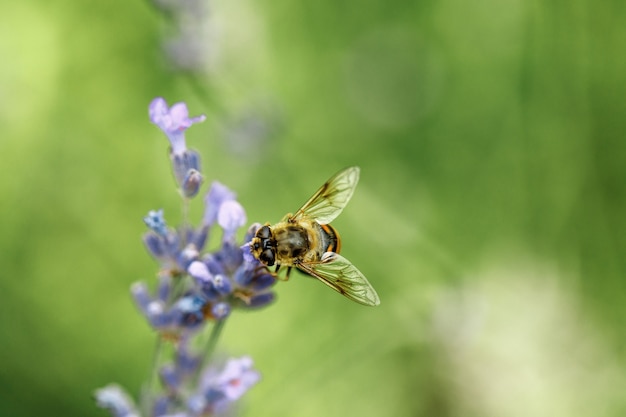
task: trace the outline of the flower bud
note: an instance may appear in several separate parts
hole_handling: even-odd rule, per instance
[[[201,173],[195,169],[190,169],[185,176],[182,185],[182,191],[185,197],[190,198],[196,196],[202,184],[204,179]]]
[[[186,149],[183,152],[179,153],[170,152],[170,157],[172,164],[173,172],[177,183],[184,191],[185,185],[185,181],[190,171],[194,170],[199,173],[201,171],[200,166],[200,157],[198,153],[192,150]]]

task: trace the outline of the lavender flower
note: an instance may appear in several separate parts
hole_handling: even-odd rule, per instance
[[[230,200],[224,202],[220,207],[217,218],[218,223],[224,231],[224,240],[233,240],[237,230],[244,225],[247,220],[243,207],[235,200]]]
[[[224,202],[235,200],[236,196],[234,192],[233,192],[224,185],[216,181],[213,182],[211,187],[205,198],[205,210],[203,220],[204,225],[210,225],[217,222],[219,211]]]
[[[160,263],[163,271],[170,271],[172,275],[179,275],[183,273],[191,262],[198,258],[206,243],[209,231],[209,225],[203,226],[196,229],[186,226],[176,230],[165,227],[165,220],[161,223],[153,219],[150,213],[155,213],[152,211],[143,219],[147,223],[151,230],[145,233],[143,237],[144,244],[149,253]],[[151,218],[150,223],[146,218]]]
[[[252,368],[253,363],[250,357],[245,356],[239,359],[230,359],[225,365],[221,373],[212,368],[208,369],[202,374],[197,392],[189,399],[189,408],[193,416],[222,413],[227,410],[229,406],[260,380],[260,374]]]
[[[200,256],[210,228],[216,224],[206,224],[207,216],[203,219],[203,225],[196,230],[186,228],[182,233],[169,230],[165,233],[148,232],[144,237],[148,249],[163,266],[159,287],[155,295],[151,295],[145,282],[134,284],[131,291],[138,307],[154,329],[169,335],[179,335],[202,325],[205,320],[221,320],[226,318],[233,309],[262,307],[271,303],[275,297],[271,289],[277,280],[256,259],[244,255],[249,246],[237,246],[234,241],[236,232],[247,219],[242,206],[234,200],[234,193],[220,183],[214,183],[214,187],[209,192],[207,211],[214,211],[219,214],[208,219],[218,223],[223,229],[222,245],[217,251]],[[184,284],[183,296],[175,303],[170,303],[169,298],[178,279],[187,273],[193,280]],[[248,242],[258,227],[257,223],[248,230],[244,240]],[[162,212],[150,212],[161,214],[156,219],[162,219]],[[159,227],[165,221],[158,221]]]
[[[173,154],[180,155],[184,153],[187,149],[185,140],[184,131],[195,123],[202,122],[207,118],[203,115],[190,118],[186,104],[182,102],[176,103],[170,109],[167,105],[165,99],[159,97],[150,102],[149,111],[150,120],[160,128],[167,136],[171,145],[171,150]]]
[[[169,109],[165,100],[159,97],[154,99],[150,104],[149,109],[150,120],[160,128],[166,135],[170,142],[170,158],[172,162],[174,174],[178,184],[182,191],[184,196],[189,198],[196,195],[202,180],[200,165],[200,158],[196,151],[187,149],[184,131],[195,123],[203,122],[206,118],[204,115],[189,118],[188,110],[186,104],[181,102],[175,104]]]
[[[160,267],[156,288],[152,290],[146,282],[132,284],[131,294],[140,312],[157,335],[159,343],[172,343],[174,356],[168,361],[163,356],[163,349],[157,348],[153,374],[159,377],[163,389],[156,390],[154,380],[149,381],[140,402],[141,410],[136,407],[130,396],[117,385],[110,385],[95,392],[98,406],[111,410],[113,417],[199,417],[223,413],[251,387],[258,382],[260,375],[252,367],[252,360],[248,357],[227,360],[222,370],[211,361],[214,348],[224,324],[235,310],[265,307],[276,298],[272,288],[277,280],[259,261],[249,255],[248,243],[260,225],[256,223],[249,228],[242,243],[237,243],[237,233],[247,222],[245,210],[237,200],[234,192],[220,182],[214,182],[205,197],[205,210],[199,225],[195,227],[185,220],[182,227],[176,229],[168,226],[162,209],[150,211],[143,219],[149,230],[143,236],[144,245]],[[198,193],[202,180],[199,170],[199,156],[186,148],[184,131],[194,123],[204,120],[204,116],[189,119],[186,105],[180,102],[169,108],[163,99],[157,97],[150,105],[150,119],[166,133],[170,141],[174,172],[185,202]],[[216,228],[222,229],[221,245],[212,252],[205,252],[206,243]],[[211,330],[204,343],[198,343],[199,336],[207,329]]]
[[[221,414],[229,410],[233,403],[243,396],[246,392],[260,380],[260,374],[253,367],[253,362],[251,358],[246,356],[238,359],[232,358],[228,360],[221,370],[216,365],[210,365],[203,369],[198,369],[201,362],[197,356],[189,356],[187,342],[181,342],[179,350],[183,354],[177,354],[174,362],[163,367],[160,374],[162,380],[169,392],[158,399],[153,415],[158,416],[169,416],[192,417],[209,416]],[[190,383],[196,374],[199,374],[197,387],[191,387]],[[177,411],[182,407],[185,411]]]

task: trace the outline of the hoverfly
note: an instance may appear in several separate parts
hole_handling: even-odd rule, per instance
[[[341,243],[337,231],[329,224],[340,214],[351,198],[358,182],[360,170],[358,167],[349,167],[331,177],[295,214],[288,213],[279,223],[272,225],[268,223],[258,229],[250,245],[253,256],[266,266],[275,266],[275,275],[283,265],[287,267],[286,280],[294,266],[302,272],[319,280],[344,296],[358,303],[374,307],[380,303],[379,297],[364,275],[349,261],[339,254]]]

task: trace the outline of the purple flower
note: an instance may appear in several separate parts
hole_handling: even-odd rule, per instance
[[[184,227],[178,230],[168,228],[164,219],[162,210],[149,212],[144,221],[151,230],[143,235],[144,244],[151,255],[161,264],[162,268],[176,274],[186,270],[190,263],[198,258],[206,243],[209,231],[208,227],[202,226],[198,229],[194,229],[190,227]]]
[[[263,307],[274,301],[275,297],[272,287],[276,282],[276,278],[270,273],[254,257],[245,257],[244,253],[250,248],[244,244],[243,248],[233,244],[228,241],[224,241],[222,247],[219,251],[207,255],[200,261],[195,261],[190,264],[187,271],[194,279],[203,295],[214,306],[221,301],[229,305],[228,311],[223,308],[218,311],[228,314],[232,308],[246,309]],[[217,319],[221,319],[221,314],[215,314],[212,308],[212,316]]]
[[[248,390],[260,380],[260,374],[252,368],[253,362],[250,357],[245,356],[239,359],[231,359],[227,362],[225,367],[221,374],[216,378],[216,382],[219,384],[227,399],[234,401],[238,399]]]
[[[206,229],[201,229],[196,241],[183,239],[184,235],[190,235],[185,231],[181,232],[168,229],[166,235],[161,235],[153,231],[146,232],[143,237],[144,244],[149,252],[161,265],[164,270],[169,271],[174,275],[185,270],[189,263],[195,259],[198,255],[203,246],[206,239]],[[184,245],[186,241],[190,243]],[[197,246],[199,242],[202,246]],[[201,235],[204,231],[204,236]]]
[[[237,230],[246,223],[247,219],[245,211],[241,205],[235,200],[229,200],[222,203],[219,208],[217,218],[217,222],[224,231],[224,240],[232,240]]]
[[[131,287],[131,293],[135,302],[150,324],[155,328],[165,328],[173,322],[172,317],[167,310],[167,297],[170,291],[170,286],[168,281],[166,284],[163,277],[161,283],[161,287],[166,287],[159,290],[156,297],[152,297],[146,284],[142,282],[135,283]]]
[[[226,318],[230,313],[231,309],[230,304],[229,304],[225,302],[219,302],[212,307],[211,312],[212,316],[216,318],[218,320],[222,320]]]
[[[171,349],[158,348],[151,379],[147,382],[150,388],[143,393],[140,403],[142,417],[200,417],[220,414],[229,410],[232,404],[260,379],[259,373],[252,368],[252,360],[248,357],[226,361],[222,370],[213,364],[204,367],[204,361],[213,360],[213,353],[223,325],[233,310],[264,307],[276,298],[272,289],[277,279],[256,259],[250,255],[249,243],[242,246],[236,242],[237,231],[247,223],[246,213],[233,191],[218,182],[214,182],[205,198],[205,211],[199,226],[195,227],[188,224],[185,210],[183,226],[176,229],[167,226],[162,209],[150,211],[143,219],[149,230],[143,235],[143,241],[150,254],[160,263],[157,288],[151,290],[145,282],[135,283],[131,288],[131,294],[138,309],[160,338],[158,347],[164,341],[171,344]],[[186,104],[178,103],[169,108],[163,98],[155,98],[149,106],[150,119],[164,131],[171,143],[170,157],[175,177],[186,208],[190,198],[198,194],[203,178],[200,172],[200,156],[194,151],[186,148],[184,131],[193,124],[205,120],[204,116],[189,118]],[[140,417],[139,411],[130,397],[118,386],[110,385],[96,391],[95,396],[99,406],[110,410],[113,417]],[[218,248],[207,253],[204,248],[215,225],[222,229],[222,241]],[[244,241],[249,242],[260,225],[256,223],[246,232]],[[203,338],[201,332],[207,326],[211,331],[208,338]],[[162,359],[165,353],[174,353],[169,361]],[[161,391],[154,386],[157,376],[161,383]]]
[[[203,114],[197,117],[189,118],[187,106],[184,102],[176,103],[169,109],[166,102],[162,97],[157,97],[149,104],[149,112],[150,120],[160,128],[167,136],[170,142],[173,155],[182,155],[186,150],[184,131],[194,123],[203,122],[206,118]]]
[[[236,194],[224,185],[214,180],[204,200],[205,204],[205,208],[203,220],[204,225],[214,225],[218,220],[219,210],[223,203],[235,200]]]
[[[196,281],[201,287],[207,285],[213,285],[213,281],[214,277],[209,270],[207,265],[204,263],[199,261],[195,261],[190,264],[188,268],[188,272]]]
[[[204,413],[214,413],[216,414],[225,412],[232,403],[237,400],[246,392],[260,380],[260,375],[257,371],[253,369],[253,362],[250,357],[246,356],[238,359],[229,359],[220,373],[213,368],[206,369],[202,375],[199,385],[199,389],[197,393],[190,398],[188,408],[196,415],[200,415]]]
[[[206,299],[201,295],[192,293],[181,298],[175,303],[173,308],[175,317],[178,319],[177,325],[189,329],[195,329],[204,323],[205,315],[204,310],[208,303]]]
[[[228,297],[231,292],[231,284],[226,276],[219,274],[212,274],[209,270],[207,264],[199,261],[193,261],[188,268],[188,273],[193,277],[198,287],[200,293],[208,300],[212,302],[217,302]]]
[[[218,211],[218,222],[224,229],[224,235],[231,237],[223,240],[221,248],[200,258],[200,252],[194,243],[183,246],[181,242],[199,242],[201,250],[208,232],[207,225],[198,232],[189,229],[177,233],[170,229],[164,237],[152,231],[143,238],[149,249],[165,267],[161,273],[159,286],[153,296],[145,283],[137,283],[131,287],[131,292],[136,304],[153,328],[164,334],[178,336],[198,330],[207,320],[222,320],[229,316],[232,310],[237,308],[246,309],[263,307],[273,302],[276,297],[272,289],[277,279],[270,273],[253,257],[244,255],[250,250],[248,245],[241,247],[234,243],[234,236],[238,228],[245,220],[245,213],[239,203],[229,198],[235,197],[225,186],[218,186],[220,199],[227,198]],[[170,300],[173,285],[185,272],[194,280],[176,300]],[[250,239],[259,224],[255,224],[247,231],[245,239]],[[201,235],[202,239],[197,238],[197,233]]]
[[[151,326],[163,334],[176,337],[180,336],[184,336],[200,327],[205,321],[205,312],[208,302],[201,294],[191,292],[177,299],[174,303],[170,304],[168,299],[171,292],[172,277],[162,275],[159,287],[155,296],[151,295],[146,284],[142,282],[133,284],[131,288],[131,292],[136,304]]]

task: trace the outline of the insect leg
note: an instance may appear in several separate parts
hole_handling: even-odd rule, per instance
[[[283,281],[287,281],[289,278],[289,273],[291,269],[291,267],[289,267],[288,266],[286,275],[284,278],[280,276],[279,275],[278,273],[281,266],[281,264],[276,264],[276,266],[272,274],[276,279]]]

